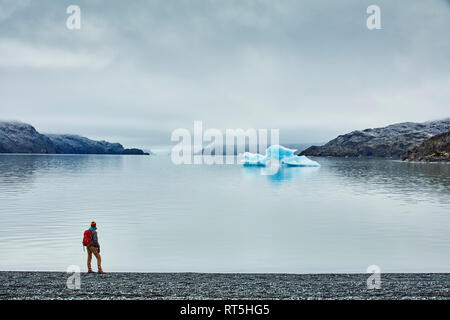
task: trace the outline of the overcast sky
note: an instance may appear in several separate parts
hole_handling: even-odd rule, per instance
[[[420,1],[373,1],[227,0],[88,1],[0,0],[0,119],[17,119],[32,124],[41,132],[82,134],[89,137],[118,141],[127,146],[148,147],[170,143],[170,133],[177,128],[193,128],[193,120],[203,120],[205,128],[279,128],[282,142],[321,142],[352,130],[386,125],[394,122],[431,120],[450,116],[450,0]],[[366,26],[366,7],[375,3],[381,7],[381,30],[368,30]],[[67,8],[71,3],[81,7],[81,30],[66,29]]]

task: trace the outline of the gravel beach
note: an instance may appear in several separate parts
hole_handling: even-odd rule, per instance
[[[0,299],[106,299],[110,300],[121,299],[282,299],[449,299],[450,274],[381,274],[381,288],[368,290],[366,282],[370,274],[216,274],[194,273],[108,273],[104,275],[81,273],[81,288],[77,290],[68,289],[66,283],[70,275],[62,272],[0,272]]]

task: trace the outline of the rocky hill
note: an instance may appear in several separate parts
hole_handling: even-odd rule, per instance
[[[414,161],[450,161],[450,131],[434,136],[408,151],[406,155],[403,158],[403,160]]]
[[[56,154],[128,154],[141,155],[148,154],[139,149],[126,149],[119,143],[112,143],[105,141],[95,141],[82,136],[65,134],[49,134],[45,135],[40,133],[31,125],[19,122],[6,122],[4,121],[0,123],[0,153],[33,153]]]
[[[300,153],[300,155],[313,156],[359,157],[361,156],[372,157],[383,157],[402,158],[409,150],[433,136],[450,130],[450,118],[442,120],[425,122],[423,123],[416,123],[408,122],[395,124],[384,127],[351,132],[343,135],[341,135],[322,146],[312,146]]]
[[[65,134],[47,134],[46,136],[52,141],[56,148],[56,153],[63,154],[132,154],[141,155],[145,154],[142,150],[133,148],[134,149],[126,149],[119,143],[112,143],[105,141],[100,141],[92,140],[82,136]]]
[[[9,122],[0,121],[0,153],[56,153],[56,147],[49,138],[36,131],[34,127],[28,124],[13,121]]]

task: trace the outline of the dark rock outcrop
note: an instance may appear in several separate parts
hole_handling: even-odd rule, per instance
[[[433,136],[450,130],[450,117],[444,120],[432,121],[421,123],[416,123],[408,122],[395,124],[380,128],[368,129],[360,131],[354,131],[344,135],[341,135],[322,146],[312,146],[300,153],[300,155],[313,156],[359,157],[361,156],[370,157],[383,157],[402,158],[408,150]]]
[[[150,153],[148,152],[144,152],[143,150],[135,148],[131,148],[127,149],[124,149],[121,154],[128,155],[150,155]]]
[[[115,154],[138,155],[149,155],[140,149],[126,149],[119,143],[112,143],[105,141],[95,141],[82,136],[65,134],[46,134],[48,135],[41,134],[31,125],[19,122],[6,122],[0,122],[0,153],[33,153],[56,154]]]
[[[46,154],[51,153],[56,153],[56,148],[50,139],[44,135],[37,132],[33,126],[24,123],[12,121],[4,122],[6,121],[0,121],[0,153],[42,153]]]
[[[427,140],[426,140],[419,145],[409,150],[403,158],[403,160],[414,161],[424,161],[429,162],[446,161],[450,162],[450,131],[434,136]]]

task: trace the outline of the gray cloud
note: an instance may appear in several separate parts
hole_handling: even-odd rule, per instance
[[[450,26],[450,9],[448,1],[376,1],[381,8],[382,29],[370,31],[366,27],[366,9],[373,1],[211,0],[107,1],[3,1],[0,6],[0,118],[13,118],[32,123],[43,132],[74,132],[97,138],[114,139],[144,146],[169,143],[170,131],[179,127],[192,127],[193,120],[203,120],[206,127],[229,128],[243,127],[280,128],[281,140],[287,142],[325,141],[345,131],[404,121],[425,121],[449,116],[450,80],[450,44],[447,37]],[[82,30],[72,31],[65,28],[66,9],[71,3],[81,6]]]

